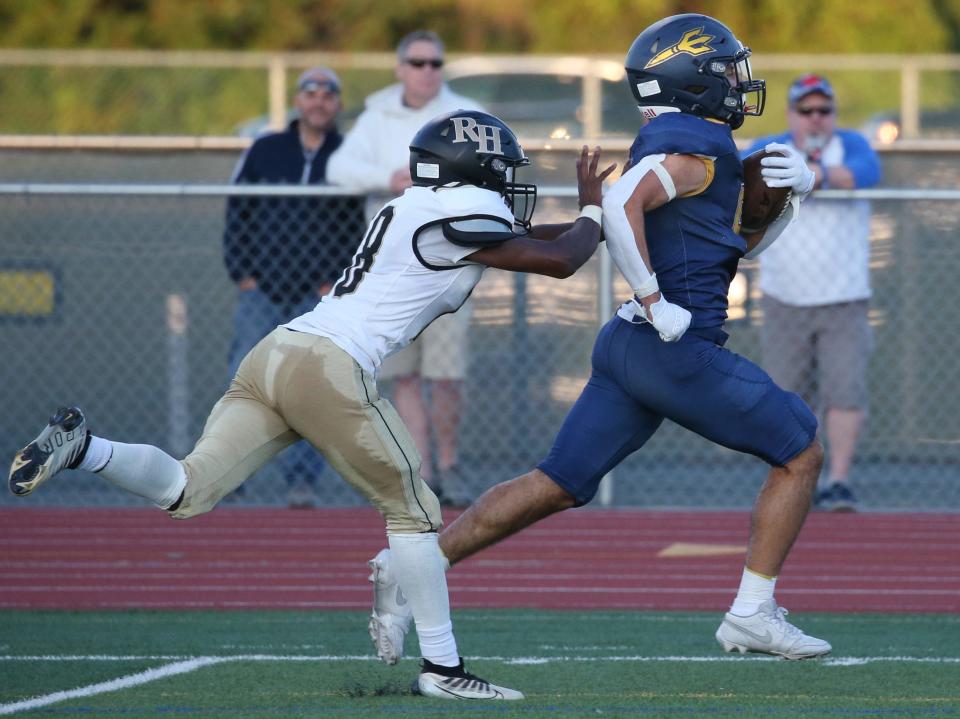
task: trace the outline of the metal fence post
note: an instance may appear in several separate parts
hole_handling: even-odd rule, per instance
[[[282,131],[286,125],[286,109],[287,105],[286,92],[286,63],[283,56],[278,54],[273,54],[270,58],[268,72],[268,87],[269,107],[270,127],[277,131]]]
[[[598,309],[598,328],[603,326],[610,318],[612,314],[612,298],[613,264],[606,243],[602,243],[599,250]],[[601,480],[599,499],[602,506],[610,506],[613,500],[614,476],[615,471],[611,470]]]
[[[906,59],[903,63],[901,69],[901,120],[904,139],[916,139],[920,133],[919,115],[920,111],[920,69],[916,62]]]

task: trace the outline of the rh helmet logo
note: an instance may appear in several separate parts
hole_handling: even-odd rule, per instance
[[[471,141],[477,144],[477,152],[486,154],[503,155],[500,136],[501,128],[493,125],[481,125],[472,117],[452,117],[451,121],[455,132],[455,136],[452,142],[457,143]]]
[[[708,44],[714,36],[703,34],[703,26],[686,32],[677,43],[668,47],[651,58],[643,68],[647,69],[665,62],[680,54],[696,56],[713,51],[713,48]]]

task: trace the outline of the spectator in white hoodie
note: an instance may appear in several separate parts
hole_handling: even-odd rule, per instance
[[[420,29],[405,36],[397,46],[396,76],[399,82],[370,95],[353,128],[327,162],[327,181],[367,193],[366,214],[369,222],[384,203],[404,192],[412,183],[409,168],[409,143],[421,127],[438,115],[460,109],[484,110],[479,104],[450,90],[443,79],[444,44],[436,33]],[[412,434],[422,458],[421,473],[446,506],[466,506],[473,498],[457,465],[458,436],[462,404],[462,390],[467,367],[467,346],[471,309],[469,301],[459,311],[436,319],[410,346],[389,358],[383,365],[378,376],[381,380],[394,380],[393,402]],[[436,449],[436,467],[439,476],[435,476],[431,450],[431,429]],[[425,393],[429,381],[429,402]]]

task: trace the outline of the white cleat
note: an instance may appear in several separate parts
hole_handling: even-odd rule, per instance
[[[383,549],[368,564],[371,570],[369,580],[374,585],[374,600],[371,618],[368,624],[369,633],[376,649],[378,658],[389,665],[394,665],[403,655],[405,638],[409,630],[412,618],[412,611],[396,580],[389,571],[389,549]]]
[[[78,407],[61,407],[51,417],[47,425],[36,438],[17,453],[13,460],[8,477],[8,485],[12,493],[17,496],[25,496],[31,493],[41,484],[62,470],[78,462],[84,451],[87,433],[84,416]]]
[[[770,599],[761,604],[757,612],[747,617],[741,617],[727,612],[716,634],[716,639],[727,652],[738,651],[742,654],[748,652],[771,654],[792,660],[798,660],[823,656],[830,653],[832,648],[829,642],[804,634],[800,629],[786,621],[787,610],[778,606],[774,600]]]
[[[494,685],[464,670],[462,658],[458,667],[445,667],[433,664],[424,659],[421,672],[413,683],[412,692],[417,695],[448,699],[489,700],[517,700],[524,699],[524,695],[519,691]]]

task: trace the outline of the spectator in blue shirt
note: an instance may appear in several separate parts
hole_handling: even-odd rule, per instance
[[[760,280],[764,318],[761,339],[764,365],[777,384],[804,397],[822,415],[825,428],[829,472],[815,496],[814,507],[830,511],[853,511],[858,504],[849,482],[855,451],[867,415],[868,401],[866,374],[873,341],[868,312],[871,293],[869,273],[869,239],[870,209],[866,200],[817,200],[815,196],[806,201],[798,218],[760,257]],[[855,131],[836,128],[837,106],[834,89],[825,77],[809,74],[796,79],[789,88],[787,116],[789,132],[759,139],[743,154],[749,154],[772,142],[788,143],[803,153],[816,178],[815,188],[855,189],[874,186],[880,180],[880,160],[865,138]]]

